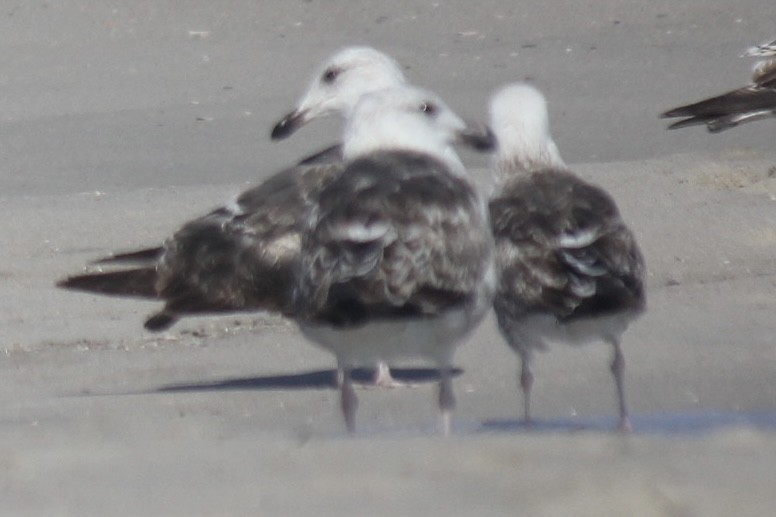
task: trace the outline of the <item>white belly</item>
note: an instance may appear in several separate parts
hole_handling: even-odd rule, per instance
[[[416,359],[443,367],[450,366],[456,348],[480,322],[491,305],[492,291],[486,283],[477,302],[450,310],[434,317],[414,318],[402,318],[391,320],[377,320],[361,326],[341,328],[301,321],[298,322],[300,329],[308,339],[334,353],[341,365],[358,366],[372,366],[377,362],[392,363]]]
[[[600,317],[584,318],[561,324],[554,316],[546,314],[536,314],[510,321],[506,328],[501,327],[502,333],[513,348],[520,350],[541,349],[553,343],[561,343],[569,345],[580,345],[596,341],[606,341],[619,340],[631,321],[637,317],[639,313],[624,312]]]

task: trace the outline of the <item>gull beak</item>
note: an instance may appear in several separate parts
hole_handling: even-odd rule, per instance
[[[494,134],[489,127],[476,124],[469,124],[466,128],[458,133],[458,142],[479,152],[487,152],[494,151],[497,146],[497,140]]]
[[[279,140],[287,138],[307,122],[307,110],[294,110],[283,117],[280,121],[276,123],[272,130],[271,135],[271,140]]]

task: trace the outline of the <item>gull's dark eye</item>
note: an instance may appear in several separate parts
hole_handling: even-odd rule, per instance
[[[419,106],[419,110],[424,113],[428,116],[433,116],[437,113],[438,109],[434,103],[428,102],[424,102]]]
[[[330,67],[325,70],[322,76],[322,81],[325,83],[330,84],[334,82],[341,72],[341,69],[334,67]]]

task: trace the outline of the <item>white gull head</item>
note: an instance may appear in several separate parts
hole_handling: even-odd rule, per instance
[[[513,83],[500,89],[492,96],[490,104],[490,125],[498,143],[498,149],[494,157],[494,167],[498,175],[506,176],[515,172],[530,172],[544,168],[566,168],[550,132],[546,98],[537,88],[525,83]]]
[[[492,136],[486,128],[470,126],[456,114],[434,93],[417,88],[407,86],[402,88],[386,89],[363,96],[353,110],[344,130],[343,155],[347,161],[378,151],[393,150],[423,153],[434,157],[446,164],[454,173],[463,174],[464,168],[452,145],[461,143],[479,150],[486,150],[493,145]]]
[[[276,124],[272,132],[272,139],[285,138],[310,121],[331,115],[338,115],[347,119],[356,104],[363,95],[384,89],[404,85],[406,81],[398,63],[389,56],[371,47],[357,46],[344,48],[333,55],[319,67],[307,90],[295,108]]]

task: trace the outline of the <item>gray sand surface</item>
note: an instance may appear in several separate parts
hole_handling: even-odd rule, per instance
[[[770,515],[776,505],[773,476],[776,454],[776,179],[775,121],[765,121],[713,136],[701,128],[667,132],[660,111],[744,84],[752,62],[736,57],[748,46],[775,37],[773,0],[678,2],[554,1],[409,2],[117,1],[76,0],[69,2],[0,2],[0,367],[0,515],[604,515],[685,516]],[[142,330],[142,321],[156,304],[57,291],[53,282],[111,251],[158,243],[180,225],[302,156],[337,139],[341,124],[327,120],[305,128],[289,142],[270,143],[270,126],[294,104],[318,62],[339,47],[355,43],[373,44],[405,63],[410,80],[437,91],[466,118],[483,118],[488,93],[505,82],[530,77],[549,97],[553,133],[564,157],[582,176],[610,190],[640,241],[649,266],[649,312],[625,334],[626,384],[637,433],[627,437],[610,434],[616,412],[607,346],[556,348],[537,357],[534,410],[541,423],[531,432],[516,425],[520,409],[514,354],[503,344],[491,317],[460,350],[454,438],[437,437],[432,379],[423,376],[414,388],[390,390],[360,389],[359,436],[345,437],[331,374],[333,358],[306,343],[290,322],[261,313],[191,319],[158,336]],[[482,185],[489,185],[485,157],[464,155]]]

